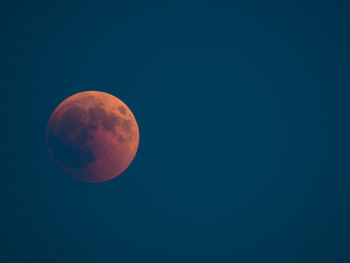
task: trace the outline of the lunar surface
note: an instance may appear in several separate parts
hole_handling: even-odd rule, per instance
[[[95,91],[87,91],[73,95],[62,102],[55,110],[49,119],[46,131],[46,139],[48,150],[54,161],[61,169],[65,173],[77,180],[92,183],[96,183],[109,180],[119,175],[130,165],[136,154],[139,142],[139,130],[135,117],[128,107],[119,99],[107,93]]]

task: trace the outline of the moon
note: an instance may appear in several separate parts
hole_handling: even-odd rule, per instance
[[[71,96],[66,99],[60,104],[56,108],[49,119],[46,130],[46,142],[49,153],[59,168],[74,179],[84,182],[93,183],[103,182],[114,178],[122,173],[132,162],[136,154],[139,143],[139,129],[135,118],[133,114],[126,104],[114,96],[104,92],[94,91],[85,91]]]

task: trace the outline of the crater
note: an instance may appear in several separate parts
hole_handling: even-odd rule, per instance
[[[102,108],[98,107],[91,107],[93,108],[89,108],[88,113],[91,121],[92,120],[101,120],[105,118],[106,117],[106,113],[105,112]]]
[[[121,114],[125,115],[127,111],[125,107],[123,106],[119,106],[118,109]]]
[[[129,120],[123,120],[122,123],[122,128],[123,128],[125,132],[129,133],[131,130],[131,121]]]
[[[119,135],[118,134],[117,139],[120,143],[125,143],[126,140],[125,139],[123,135]]]
[[[120,124],[120,118],[117,116],[113,114],[109,115],[105,112],[105,110],[99,107],[91,107],[88,112],[91,122],[95,125],[97,125],[97,121],[101,121],[104,128],[105,129],[109,131],[114,131],[115,126],[121,125]]]
[[[114,131],[114,127],[120,125],[120,121],[119,117],[112,114],[113,115],[107,116],[103,119],[102,124],[105,129],[110,131]]]

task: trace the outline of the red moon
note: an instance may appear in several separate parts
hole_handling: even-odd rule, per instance
[[[139,142],[139,130],[135,117],[128,107],[119,99],[107,93],[96,91],[86,91],[70,96],[57,106],[49,119],[46,131],[46,141],[48,150],[54,161],[61,169],[65,173],[77,180],[90,183],[97,183],[106,181],[114,178],[119,175],[130,165],[136,154]]]

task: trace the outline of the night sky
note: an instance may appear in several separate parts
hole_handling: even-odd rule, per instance
[[[350,262],[350,44],[350,4],[345,1],[203,1],[23,1],[13,0],[0,3],[1,40],[0,45],[1,128],[0,243],[0,263],[30,262],[43,263],[97,262],[136,263],[240,262],[295,263]],[[124,101],[134,113],[140,129],[140,143],[137,155],[130,167],[120,176],[110,181],[98,184],[89,184],[76,181],[64,174],[56,167],[46,149],[45,132],[48,119],[58,104],[71,95],[85,90],[96,90],[110,93]]]

